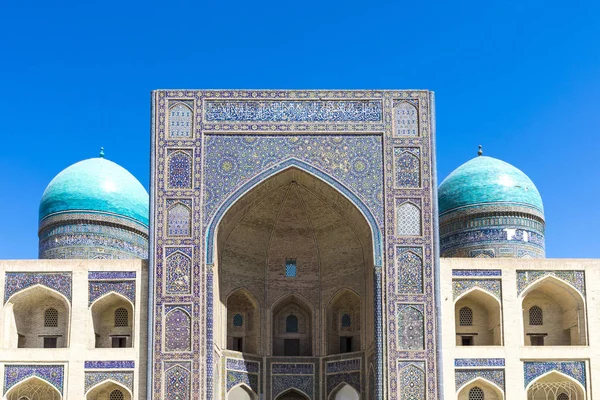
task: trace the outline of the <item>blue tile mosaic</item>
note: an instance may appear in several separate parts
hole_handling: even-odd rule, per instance
[[[333,390],[337,388],[340,384],[345,383],[351,386],[356,389],[358,393],[361,393],[361,376],[360,372],[347,372],[341,373],[331,374],[326,376],[326,384],[327,396],[329,396]]]
[[[245,384],[252,389],[255,393],[259,393],[259,376],[255,374],[249,374],[244,372],[238,371],[229,371],[228,369],[226,379],[226,387],[227,391],[231,390],[235,386],[242,383]]]
[[[524,367],[525,387],[526,387],[537,378],[551,371],[556,371],[571,377],[586,387],[586,369],[584,361],[561,361],[535,362],[524,362]]]
[[[459,359],[455,359],[454,363],[455,367],[505,367],[505,359],[501,358],[461,358]]]
[[[135,361],[127,361],[119,360],[117,361],[85,361],[84,366],[85,369],[135,369]]]
[[[423,304],[404,304],[398,307],[398,348],[405,350],[420,350],[424,349],[424,327]]]
[[[190,370],[178,364],[175,364],[169,367],[165,365],[166,370],[165,373],[165,392],[167,396],[166,398],[170,400],[191,400],[191,377]]]
[[[169,101],[169,136],[172,138],[189,138],[192,136],[193,128],[193,101],[180,101],[176,100],[174,101]]]
[[[19,272],[6,272],[5,277],[5,285],[4,300],[5,302],[14,294],[32,286],[41,285],[52,289],[65,296],[70,302],[71,298],[71,293],[72,277],[70,272],[47,273],[35,272],[37,273]]]
[[[423,251],[421,247],[396,247],[396,257],[398,276],[398,291],[402,293],[423,293],[423,264],[422,257]]]
[[[93,372],[89,372],[85,371],[85,394],[92,388],[106,381],[111,380],[119,383],[133,392],[134,374],[133,372],[117,372],[111,371]]]
[[[480,378],[488,381],[493,383],[497,386],[504,391],[505,387],[505,373],[504,369],[455,369],[455,383],[457,391],[463,386],[467,383],[475,379]]]
[[[483,290],[494,295],[501,302],[502,296],[501,279],[453,279],[452,283],[453,285],[453,298],[456,299],[466,292],[474,288],[478,288]]]
[[[477,277],[497,277],[502,276],[502,270],[490,269],[465,269],[467,270],[459,269],[452,269],[452,276]]]
[[[394,147],[394,160],[395,182],[395,186],[398,188],[419,188],[421,185],[420,148],[414,147]]]
[[[292,363],[288,364],[278,363],[272,363],[271,368],[272,374],[287,374],[306,375],[306,374],[310,375],[314,374],[314,364],[298,363]]]
[[[273,399],[277,397],[280,394],[290,389],[296,389],[307,395],[308,399],[313,399],[314,387],[314,378],[310,375],[273,375],[271,389]]]
[[[417,362],[413,363],[408,362],[406,363],[398,363],[399,384],[398,399],[401,400],[426,400],[425,385],[425,372],[424,363]]]
[[[165,271],[164,275],[165,283],[165,292],[170,295],[181,294],[190,294],[192,282],[192,264],[191,253],[189,256],[185,254],[191,248],[184,248],[180,249],[172,248],[173,252],[167,256],[165,263]]]
[[[191,323],[191,313],[182,307],[177,306],[170,309],[165,309],[166,316],[165,317],[165,351],[171,352],[178,351],[191,351],[191,345],[192,328]]]
[[[192,188],[193,157],[190,150],[168,150],[167,153],[168,165],[167,180],[169,188],[178,189]]]
[[[64,377],[64,365],[45,365],[41,364],[37,365],[16,365],[4,364],[4,371],[5,375],[4,384],[4,393],[6,394],[12,387],[25,380],[31,377],[36,377],[44,380],[56,388],[62,396],[63,395]]]
[[[585,299],[585,271],[559,270],[530,270],[528,271],[517,271],[517,291],[519,295],[531,284],[547,276],[553,276],[570,284],[582,294]]]
[[[334,373],[352,371],[361,371],[361,361],[360,357],[355,359],[343,360],[335,361],[331,361],[326,363],[326,373]]]
[[[261,365],[257,362],[237,359],[227,358],[226,361],[226,368],[229,370],[233,370],[250,373],[258,373]]]
[[[136,279],[136,272],[134,271],[88,271],[88,280],[113,280],[132,279]]]
[[[89,303],[90,305],[99,298],[111,292],[117,293],[128,299],[134,304],[136,300],[135,290],[136,284],[135,280],[105,280],[95,281],[89,280]]]

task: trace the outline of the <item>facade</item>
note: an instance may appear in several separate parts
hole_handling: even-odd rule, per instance
[[[132,175],[103,156],[69,166],[48,185],[40,204],[40,261],[0,261],[0,294],[4,300],[0,316],[0,393],[7,400],[74,399],[99,400],[143,399],[304,400],[332,399],[471,400],[497,399],[566,400],[600,398],[591,382],[600,361],[593,329],[600,305],[593,286],[600,260],[545,260],[545,220],[542,199],[533,182],[516,167],[482,154],[459,167],[438,187],[435,172],[435,114],[433,93],[426,91],[242,91],[160,90],[152,93],[151,196]]]

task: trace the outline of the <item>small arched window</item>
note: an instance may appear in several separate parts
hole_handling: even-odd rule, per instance
[[[460,326],[472,326],[473,324],[473,312],[471,308],[467,307],[464,307],[459,310],[459,322]]]
[[[44,327],[57,327],[58,325],[58,311],[54,308],[49,308],[45,310],[44,317]]]
[[[351,318],[349,314],[343,314],[341,318],[341,326],[344,327],[350,327],[351,325]]]
[[[470,389],[469,394],[469,400],[484,400],[484,393],[482,389],[478,387],[474,387]]]
[[[559,395],[556,399],[559,400],[569,400],[569,396],[565,393],[564,392],[560,394]]]
[[[233,318],[233,326],[238,327],[244,326],[243,325],[243,316],[240,314],[235,314]]]
[[[114,390],[110,393],[109,400],[124,400],[124,396],[121,390]]]
[[[293,315],[289,315],[286,319],[286,333],[294,333],[298,332],[298,319],[297,317]]]
[[[120,307],[122,308],[118,308],[115,310],[114,319],[114,326],[117,327],[125,327],[129,326],[128,315],[128,311],[124,308]]]
[[[542,309],[538,306],[534,306],[529,309],[529,325],[543,325],[543,313]]]

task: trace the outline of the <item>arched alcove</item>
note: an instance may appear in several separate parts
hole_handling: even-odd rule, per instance
[[[457,399],[460,400],[504,400],[504,395],[502,390],[498,386],[483,378],[476,378],[459,388]]]
[[[457,299],[455,303],[455,321],[456,345],[472,345],[479,346],[502,345],[502,340],[501,309],[499,300],[488,292],[478,288],[474,288]]]
[[[260,338],[256,354],[283,356],[286,339],[299,341],[300,355],[324,356],[331,352],[327,343],[331,332],[319,329],[327,319],[327,307],[334,295],[344,288],[355,294],[352,298],[352,312],[348,309],[350,320],[355,322],[356,331],[351,331],[353,349],[365,349],[374,342],[373,315],[373,282],[374,270],[373,233],[371,226],[361,210],[345,196],[324,180],[299,168],[290,167],[267,178],[238,197],[227,200],[231,204],[215,224],[215,276],[213,289],[214,297],[215,345],[221,349],[230,347],[233,318],[244,319],[244,313],[231,310],[230,296],[242,288],[253,300],[244,304],[256,303],[257,338]],[[285,318],[294,314],[298,320],[298,332],[285,332]],[[339,351],[339,336],[334,347]]]
[[[85,396],[85,400],[132,400],[132,395],[129,389],[119,383],[112,380],[107,380],[89,389]]]
[[[293,389],[286,391],[276,397],[276,400],[309,400],[309,397],[307,396],[303,393],[297,390]]]
[[[114,292],[110,292],[95,301],[90,308],[93,323],[94,333],[93,347],[98,348],[110,348],[133,347],[134,319],[134,310],[133,305],[126,297]]]
[[[566,282],[553,276],[547,276],[534,283],[522,293],[522,300],[524,345],[552,346],[579,345],[586,345],[586,316],[584,300],[580,293]]]
[[[343,353],[361,350],[361,299],[356,293],[348,289],[342,288],[336,293],[329,302],[327,306],[326,321],[328,355],[334,354]]]
[[[254,297],[246,289],[239,289],[232,293],[227,299],[227,348],[231,350],[256,354],[258,352],[260,341],[260,314],[258,304]]]
[[[247,386],[242,384],[234,387],[227,394],[227,400],[254,400],[258,397],[254,391]]]
[[[556,371],[552,371],[539,377],[528,385],[527,390],[527,400],[561,400],[565,399],[572,400],[586,400],[585,390],[580,383],[568,376]]]
[[[37,377],[30,377],[12,387],[6,394],[4,399],[9,400],[20,400],[24,398],[31,400],[61,400],[62,397],[59,391],[53,386],[46,381]]]
[[[350,385],[346,384],[347,383],[342,383],[335,388],[329,396],[329,400],[360,400],[360,395],[356,389]]]
[[[277,356],[311,356],[313,351],[312,348],[312,338],[313,314],[311,305],[297,296],[291,295],[280,300],[274,308],[272,316],[273,325],[272,342],[272,355]]]
[[[11,296],[4,307],[5,348],[57,348],[68,347],[69,337],[70,303],[63,295],[45,286],[37,285],[23,290]]]

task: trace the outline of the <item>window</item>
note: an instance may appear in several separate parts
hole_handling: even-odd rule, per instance
[[[474,387],[470,389],[468,399],[471,400],[484,400],[484,393],[482,389],[478,387]]]
[[[340,337],[340,353],[345,353],[352,352],[352,337]]]
[[[541,308],[537,306],[534,306],[529,309],[529,325],[543,325],[543,313]]]
[[[110,393],[109,400],[124,400],[124,396],[122,392],[119,390],[114,390]]]
[[[473,346],[474,344],[473,336],[461,336],[461,342],[462,346]]]
[[[232,350],[236,351],[243,352],[243,338],[239,337],[235,337],[231,340],[233,340],[232,347],[233,347]]]
[[[112,337],[112,348],[124,348],[126,347],[127,339],[126,337]]]
[[[288,277],[296,277],[297,273],[296,263],[296,259],[287,259],[286,262],[285,276]]]
[[[54,308],[49,308],[45,310],[44,319],[44,327],[57,327],[58,325],[58,311]]]
[[[569,400],[569,396],[565,393],[564,392],[560,394],[559,394],[557,398],[555,399],[560,400]]]
[[[286,319],[286,333],[297,333],[298,331],[298,319],[297,317],[293,315],[289,315]]]
[[[341,318],[341,326],[344,327],[350,327],[351,325],[351,318],[349,314],[343,314]]]
[[[459,322],[460,326],[472,326],[473,324],[473,314],[472,310],[468,307],[464,307],[459,310]]]
[[[128,322],[128,311],[124,308],[120,307],[122,308],[118,308],[115,310],[114,319],[114,326],[117,327],[126,327],[129,325]]]
[[[240,314],[235,314],[233,318],[233,326],[238,327],[244,326],[243,325],[243,316]]]
[[[43,340],[43,348],[57,348],[57,338],[55,337],[44,337]]]
[[[544,335],[531,335],[530,337],[530,341],[532,346],[544,346]]]

